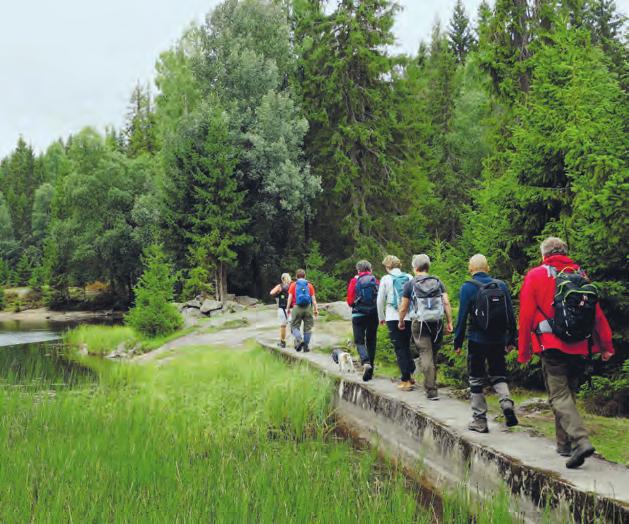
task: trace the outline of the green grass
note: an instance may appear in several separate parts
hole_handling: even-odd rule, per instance
[[[200,348],[164,367],[116,366],[119,377],[95,389],[62,392],[53,398],[32,402],[28,394],[0,390],[1,418],[0,520],[4,522],[42,521],[191,522],[363,521],[376,522],[391,518],[412,522],[423,521],[411,492],[406,491],[404,478],[391,469],[374,474],[377,457],[374,453],[356,453],[347,443],[333,441],[330,405],[331,385],[325,378],[303,367],[289,368],[274,357],[258,350],[238,352]]]
[[[218,325],[211,326],[204,331],[207,333],[213,333],[218,332],[223,330],[234,329],[250,325],[249,319],[242,317],[228,320]]]
[[[137,333],[133,328],[126,326],[82,325],[65,333],[64,339],[65,343],[75,348],[85,345],[90,355],[103,356],[109,354],[123,344],[128,348],[136,347],[141,352],[146,352],[154,350],[175,339],[194,331],[193,327],[179,330],[169,335],[152,338],[147,338]]]

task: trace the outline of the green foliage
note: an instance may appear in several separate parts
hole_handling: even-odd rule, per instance
[[[0,288],[0,311],[4,309],[6,304],[5,297],[5,293],[3,288],[1,286]]]
[[[307,278],[315,287],[318,302],[327,302],[339,300],[344,300],[346,288],[342,280],[326,272],[324,268],[326,264],[326,260],[321,253],[319,243],[315,241],[311,244],[310,249],[306,258],[306,268]]]
[[[126,345],[130,347],[137,337],[132,327],[126,326],[110,326],[88,325],[82,325],[67,332],[64,336],[64,342],[69,345],[75,348],[80,348],[84,346],[89,354],[93,355],[104,356],[114,351],[122,344]]]
[[[126,322],[143,335],[153,337],[170,334],[181,326],[183,321],[181,316],[172,303],[173,297],[173,287],[176,280],[168,263],[161,247],[157,245],[152,245],[146,249],[143,257],[144,271],[134,290],[136,298],[135,304],[126,317]]]

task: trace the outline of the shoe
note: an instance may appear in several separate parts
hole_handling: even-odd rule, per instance
[[[303,345],[302,343],[302,349],[304,353],[306,353],[310,351],[308,345],[304,343]]]
[[[436,401],[440,399],[440,398],[437,391],[430,391],[432,392],[428,392],[427,395],[426,394],[428,400]]]
[[[369,363],[365,363],[363,367],[363,381],[368,381],[372,379],[373,375],[373,366]]]
[[[570,458],[566,463],[566,467],[569,469],[574,469],[579,467],[583,465],[586,459],[591,456],[595,452],[595,448],[588,442],[576,446]]]
[[[416,384],[416,380],[412,378],[409,380],[412,385],[415,385]]]
[[[487,422],[485,419],[474,419],[468,426],[469,430],[481,433],[487,433],[489,432]]]
[[[564,445],[560,445],[558,444],[556,448],[556,452],[560,455],[564,457],[571,457],[572,453],[572,449],[570,444]]]
[[[279,347],[283,349],[286,348],[286,342],[284,341],[280,341],[278,345]]]
[[[515,426],[519,424],[519,422],[512,407],[508,407],[503,410],[503,411],[506,421],[506,425],[507,427],[511,427]]]
[[[404,391],[412,391],[414,388],[412,383],[410,382],[412,381],[401,381],[398,385],[397,387],[401,390]]]
[[[301,352],[302,348],[303,348],[304,344],[305,343],[301,342],[295,346],[295,350],[298,352]]]

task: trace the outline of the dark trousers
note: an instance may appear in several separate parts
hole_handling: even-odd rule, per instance
[[[415,370],[415,364],[410,351],[411,329],[411,321],[405,321],[405,330],[398,329],[398,321],[386,321],[388,328],[390,339],[394,347],[398,365],[400,369],[402,381],[409,381]]]
[[[507,383],[507,375],[505,357],[505,344],[487,343],[489,344],[468,341],[468,371],[471,395],[471,406],[474,419],[486,420],[487,412],[487,405],[483,390],[486,375],[488,375],[490,385],[498,395],[501,409],[514,408]]]
[[[486,375],[488,375],[490,385],[493,386],[498,383],[505,382],[507,375],[505,357],[505,344],[488,344],[475,342],[470,340],[468,343],[468,373],[471,391],[473,393],[482,393]]]
[[[369,362],[373,367],[374,363],[376,350],[377,333],[379,322],[377,311],[366,315],[358,316],[352,318],[352,322],[354,341],[363,364]]]

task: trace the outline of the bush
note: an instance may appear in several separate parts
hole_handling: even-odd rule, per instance
[[[68,331],[64,337],[64,341],[71,346],[79,347],[83,345],[87,347],[88,353],[94,355],[105,355],[117,349],[120,344],[132,345],[136,339],[136,335],[131,327],[124,326],[81,325],[74,329]]]
[[[4,291],[1,287],[0,290],[0,310],[3,310],[5,306],[5,296]]]
[[[583,399],[587,411],[605,416],[622,416],[629,417],[629,360],[624,362],[620,371],[610,377],[598,376],[592,377],[591,385],[587,382],[582,385],[578,394],[579,398]]]
[[[172,273],[171,267],[167,262],[161,246],[153,245],[146,249],[143,259],[145,270],[134,290],[136,297],[135,305],[126,316],[126,322],[142,334],[151,337],[164,336],[176,331],[183,323],[183,319],[172,302],[173,298],[173,288],[176,278]]]
[[[346,284],[340,279],[322,270],[327,260],[322,256],[318,242],[313,242],[306,260],[306,266],[307,278],[315,287],[317,300],[320,302],[330,302],[344,299],[346,290]]]

